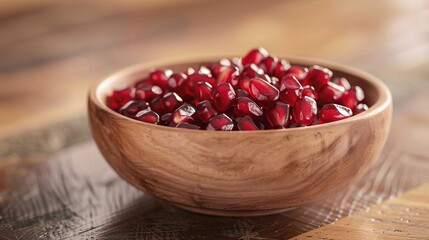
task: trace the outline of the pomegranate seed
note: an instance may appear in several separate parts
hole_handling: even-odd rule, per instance
[[[170,93],[165,94],[162,99],[163,105],[164,105],[163,107],[164,111],[168,112],[172,112],[177,108],[183,104],[183,101],[181,97],[175,93],[170,92]]]
[[[353,115],[352,110],[349,108],[341,105],[335,104],[325,104],[321,109],[319,113],[319,123],[323,123],[332,122],[348,118]]]
[[[213,92],[213,98],[215,106],[218,111],[223,112],[227,110],[231,105],[236,95],[234,90],[231,85],[232,84],[226,83],[221,83],[216,86],[216,87]]]
[[[243,57],[241,59],[241,64],[244,66],[251,64],[255,64],[258,65],[264,58],[268,56],[268,52],[263,48],[256,48],[258,49],[253,49]]]
[[[211,71],[209,67],[210,67],[210,65],[209,63],[207,67],[205,66],[200,66],[199,70],[198,71],[199,74],[208,75],[212,75]]]
[[[219,114],[211,118],[208,124],[206,129],[208,130],[223,131],[230,131],[233,129],[234,125],[232,120],[227,115],[223,114]]]
[[[234,114],[239,117],[250,116],[253,118],[255,118],[263,115],[263,110],[252,100],[246,97],[240,97],[236,99],[236,102],[234,106]]]
[[[135,99],[138,100],[150,101],[154,99],[159,96],[161,96],[163,92],[161,88],[159,86],[153,85],[148,85],[144,84],[146,85],[140,85],[137,89],[136,87],[135,95]]]
[[[218,114],[218,113],[213,107],[210,101],[206,100],[201,102],[197,105],[197,108],[196,113],[200,121],[207,124],[212,117]]]
[[[206,82],[213,86],[216,84],[216,81],[212,76],[210,72],[211,71],[204,67],[201,67],[198,73],[195,73],[191,75],[189,75],[188,79],[186,82],[185,86],[186,94],[190,96],[194,96],[194,89],[198,82]]]
[[[166,108],[165,110],[164,105],[163,98],[161,97],[157,97],[150,102],[150,106],[151,110],[155,111],[156,112],[160,115],[167,113]]]
[[[274,73],[273,74],[276,78],[281,79],[285,76],[285,74],[290,67],[291,67],[290,63],[285,60],[280,60],[276,65],[274,69]]]
[[[240,97],[247,97],[249,96],[247,92],[241,89],[236,89],[235,92],[236,92],[236,96],[237,98]]]
[[[362,89],[358,86],[355,86],[345,92],[342,99],[342,104],[347,107],[348,107],[353,110],[355,110],[356,106],[364,99],[364,93]]]
[[[241,63],[241,59],[237,57],[233,57],[231,63],[231,65],[236,67],[238,68],[241,73],[243,69],[243,65]]]
[[[303,125],[307,126],[311,125],[315,118],[317,113],[317,105],[315,100],[309,97],[305,96],[296,101],[292,111],[294,121],[299,124],[303,124]]]
[[[182,122],[180,123],[175,127],[179,128],[194,129],[199,130],[200,128],[200,126],[192,124],[186,123],[187,122]]]
[[[136,114],[141,111],[149,108],[149,103],[148,103],[145,101],[137,101],[134,100],[130,101],[120,109],[120,113],[125,116],[132,118],[135,118]]]
[[[138,81],[134,84],[134,87],[137,88],[141,85],[152,85],[150,78],[151,77],[147,77],[143,79]]]
[[[320,106],[331,103],[340,103],[344,93],[344,88],[334,83],[330,82],[328,82],[328,84],[321,89],[318,93],[318,102]]]
[[[237,67],[233,66],[223,66],[219,68],[219,73],[217,76],[217,82],[218,84],[224,82],[229,83],[234,87],[238,84],[239,76],[239,71]]]
[[[368,110],[368,106],[365,104],[361,103],[357,105],[354,111],[354,115],[364,112]]]
[[[191,105],[186,103],[184,104],[178,108],[173,112],[171,117],[171,121],[170,125],[172,124],[175,126],[181,122],[186,122],[190,123],[194,122],[194,115],[196,111],[196,109]]]
[[[270,76],[266,74],[263,74],[263,75],[258,78],[260,78],[265,81],[271,84],[272,85],[273,85],[272,82],[272,80]]]
[[[157,124],[159,121],[159,115],[155,112],[148,109],[141,111],[136,114],[135,119],[140,121],[148,123]]]
[[[278,89],[280,88],[280,83],[279,79],[273,76],[269,78],[271,79],[271,80],[270,84],[271,84]]]
[[[185,90],[185,83],[187,79],[187,75],[183,73],[173,73],[167,81],[168,90],[172,92],[176,92],[180,97],[184,97],[186,93]]]
[[[274,72],[274,70],[278,62],[278,61],[277,57],[273,56],[267,56],[267,57],[263,59],[259,65],[260,68],[267,74],[272,75]]]
[[[152,84],[152,85],[156,85],[160,87],[161,89],[166,90],[167,88],[167,82],[169,78],[173,73],[172,70],[168,69],[166,70],[155,70],[150,73],[149,77]]]
[[[321,67],[317,65],[313,65],[309,70],[306,76],[303,80],[303,85],[310,85],[314,86],[317,91],[326,85],[327,85],[333,74],[332,71],[326,68]]]
[[[170,124],[172,113],[167,113],[163,115],[162,115],[160,119],[160,123],[161,123],[166,126],[168,126]]]
[[[307,76],[308,68],[299,66],[291,66],[291,67],[287,69],[284,73],[284,76],[293,76],[297,78],[297,79],[301,81],[305,78],[306,74]],[[309,83],[305,84],[304,84],[301,82],[302,85],[306,85]]]
[[[250,116],[245,116],[245,117],[237,119],[236,122],[237,122],[237,126],[238,130],[242,131],[246,131],[259,130],[259,129],[255,124]]]
[[[132,100],[133,96],[133,92],[134,92],[132,88],[123,88],[125,89],[117,90],[113,91],[112,95],[107,98],[107,106],[115,111],[117,111],[127,103]]]
[[[249,84],[251,79],[247,78],[243,79],[242,78],[239,82],[239,85],[241,89],[247,93],[251,92],[250,91],[250,89]]]
[[[277,102],[274,106],[268,109],[267,108],[266,115],[267,119],[272,128],[281,127],[289,127],[292,121],[291,116],[291,108],[289,104],[286,104],[281,102]]]
[[[256,100],[264,107],[268,107],[272,105],[279,97],[279,90],[267,82],[259,78],[253,78],[249,83],[250,92],[250,96]]]
[[[210,68],[213,75],[215,77],[219,76],[221,72],[222,72],[224,67],[228,66],[232,66],[230,61],[227,59],[221,59],[219,62],[212,64]]]
[[[345,90],[349,90],[351,87],[350,83],[349,82],[346,78],[342,77],[336,77],[332,79],[332,82],[340,86],[344,87]]]
[[[317,97],[315,89],[311,86],[307,86],[309,85],[305,86],[304,86],[302,91],[301,96],[305,96],[310,97],[316,100],[317,102]]]
[[[280,86],[280,93],[279,100],[283,102],[293,106],[298,98],[302,95],[303,88],[297,79],[293,76],[285,76],[282,80]]]
[[[212,97],[213,88],[212,87],[209,83],[205,82],[198,82],[194,89],[195,90],[194,97],[194,101],[195,105],[197,105],[202,101],[207,100],[211,101],[213,100]]]
[[[264,73],[264,71],[256,65],[255,64],[251,64],[243,68],[243,70],[241,74],[241,78],[243,79],[248,78],[253,78],[262,76]]]
[[[189,67],[185,73],[186,76],[188,77],[196,72],[194,68],[190,67]]]

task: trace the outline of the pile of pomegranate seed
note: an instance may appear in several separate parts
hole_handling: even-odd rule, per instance
[[[344,119],[367,110],[368,106],[364,102],[364,91],[358,86],[351,86],[346,78],[339,76],[333,76],[332,70],[316,65],[309,68],[302,66],[291,66],[287,61],[268,54],[266,50],[262,48],[252,50],[243,57],[230,60],[224,59],[212,64],[203,64],[197,69],[190,68],[186,71],[174,73],[168,69],[164,70],[158,69],[151,72],[147,77],[136,82],[133,86],[114,91],[106,100],[109,107],[125,116],[144,122],[161,125],[180,128],[228,131],[235,130],[241,131],[271,129],[278,129],[308,126],[336,121]]]

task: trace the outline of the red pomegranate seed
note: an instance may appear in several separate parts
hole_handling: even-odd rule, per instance
[[[211,118],[206,128],[207,130],[224,131],[231,131],[234,127],[233,121],[227,115],[223,114],[219,114]]]
[[[235,92],[236,92],[236,96],[237,98],[240,97],[247,97],[249,96],[247,92],[241,89],[236,89]]]
[[[172,113],[167,113],[163,115],[160,118],[160,123],[166,126],[168,126],[170,124]]]
[[[213,92],[213,98],[214,104],[216,108],[219,112],[223,112],[227,110],[230,106],[231,107],[232,103],[236,96],[235,92],[230,83],[221,83],[216,86],[216,87]]]
[[[302,85],[310,85],[315,87],[316,91],[317,91],[326,85],[327,85],[333,74],[332,71],[326,68],[321,67],[317,65],[315,65],[311,67],[303,80]]]
[[[234,107],[234,114],[239,117],[250,116],[253,118],[259,117],[263,115],[263,111],[261,107],[260,107],[252,100],[246,97],[239,97],[238,99],[237,97]]]
[[[342,77],[336,77],[332,79],[332,82],[340,86],[344,87],[345,90],[349,90],[351,87],[350,83],[349,82],[346,78]]]
[[[173,73],[167,81],[168,90],[172,92],[173,92],[177,93],[180,97],[184,97],[186,93],[185,90],[185,83],[187,79],[187,75],[183,73]]]
[[[331,103],[340,103],[342,99],[344,92],[345,92],[344,88],[334,83],[330,82],[327,82],[329,83],[322,88],[321,88],[317,95],[318,97],[318,104],[321,106]]]
[[[314,91],[314,87],[310,86],[306,85],[308,86],[304,86],[302,91],[301,96],[305,96],[310,97],[316,100],[317,102],[317,95],[315,89]]]
[[[212,96],[213,89],[211,85],[209,83],[205,82],[198,82],[194,89],[195,90],[194,97],[194,101],[195,105],[197,105],[202,101],[206,100],[213,101]]]
[[[145,78],[136,82],[134,85],[135,88],[139,87],[141,85],[152,85],[150,77],[149,76]]]
[[[264,73],[264,71],[256,65],[255,64],[251,64],[249,65],[244,67],[241,73],[241,79],[249,78],[253,78],[262,76]]]
[[[267,57],[263,59],[259,65],[259,66],[266,74],[273,75],[274,71],[275,68],[278,62],[278,61],[277,57],[273,56],[267,56]]]
[[[285,76],[285,74],[290,67],[291,67],[290,63],[285,60],[280,60],[276,65],[274,69],[274,73],[273,74],[276,78],[281,79]]]
[[[233,87],[237,86],[239,79],[239,71],[237,67],[233,66],[222,66],[221,68],[220,66],[219,72],[217,76],[217,82],[218,84],[223,82],[230,83]]]
[[[186,122],[190,123],[194,122],[194,113],[195,115],[196,109],[191,105],[186,103],[184,104],[178,108],[173,112],[171,117],[171,121],[170,125],[174,125],[175,126],[181,122]]]
[[[316,116],[317,112],[317,105],[315,100],[309,97],[305,96],[296,101],[292,111],[294,121],[299,124],[304,124],[302,125],[308,126],[312,124]]]
[[[163,105],[164,105],[163,107],[164,111],[168,112],[172,112],[177,108],[183,104],[183,101],[181,97],[175,93],[170,92],[170,93],[165,94],[162,99]]]
[[[150,80],[152,84],[152,85],[156,85],[160,87],[161,89],[166,90],[167,88],[167,82],[169,78],[173,73],[172,70],[168,69],[166,70],[156,70],[152,71],[149,75]]]
[[[201,67],[198,73],[195,73],[191,75],[189,75],[188,79],[186,82],[185,86],[186,94],[190,96],[194,96],[194,89],[198,82],[206,82],[213,86],[216,84],[216,81],[212,76],[207,68],[203,67]]]
[[[364,112],[368,110],[368,106],[365,104],[361,103],[357,105],[354,111],[354,115]]]
[[[190,67],[189,67],[185,73],[186,76],[188,77],[196,72],[194,68]]]
[[[240,89],[241,89],[247,93],[251,92],[250,91],[250,89],[249,84],[251,79],[247,78],[243,79],[242,78],[239,82],[239,85]]]
[[[137,113],[135,119],[140,121],[148,123],[157,124],[159,121],[159,115],[155,112],[148,109],[141,111]]]
[[[301,97],[302,92],[303,88],[297,79],[293,76],[285,76],[282,80],[280,86],[280,93],[279,100],[283,102],[293,106],[298,98]]]
[[[256,48],[258,49],[253,49],[243,57],[241,59],[241,64],[244,66],[251,64],[255,64],[258,65],[264,58],[268,56],[268,52],[263,48]]]
[[[133,100],[131,101],[130,101],[120,109],[120,113],[125,116],[132,118],[135,118],[136,114],[141,111],[149,108],[149,103],[145,101],[137,101]]]
[[[269,123],[273,128],[280,127],[289,127],[292,121],[291,116],[291,108],[289,104],[286,104],[281,102],[277,102],[274,106],[266,110],[266,116]]]
[[[213,76],[216,77],[222,72],[224,67],[227,66],[232,66],[230,61],[227,59],[221,59],[220,61],[212,64],[210,68],[211,71]]]
[[[362,89],[358,86],[354,86],[345,92],[342,99],[342,104],[347,107],[348,107],[354,111],[356,107],[364,98],[364,93]]]
[[[291,67],[287,69],[284,73],[284,76],[292,76],[296,77],[299,81],[301,81],[305,78],[306,74],[307,76],[308,68],[299,66],[291,66]],[[304,85],[302,81],[301,83],[303,85]],[[305,84],[306,85],[309,83]]]
[[[244,116],[246,117],[236,119],[237,125],[238,130],[242,131],[246,131],[259,130],[259,129],[255,124],[250,116]]]
[[[210,101],[206,100],[201,102],[197,105],[196,115],[197,115],[199,120],[202,122],[207,124],[212,117],[218,114],[218,113],[213,107]]]
[[[117,111],[132,99],[134,94],[133,95],[134,90],[131,88],[123,88],[125,89],[117,90],[113,91],[112,95],[107,98],[107,106],[115,111]]]
[[[249,91],[250,96],[256,100],[264,107],[268,107],[274,104],[274,100],[275,102],[279,97],[279,92],[277,88],[265,81],[259,78],[254,78],[250,80],[249,85],[250,93]]]
[[[166,109],[164,107],[163,98],[161,97],[157,97],[150,102],[150,106],[151,110],[155,111],[156,112],[160,115],[167,113]]]
[[[199,130],[200,128],[201,127],[197,125],[184,122],[179,123],[176,127],[179,128],[194,129]]]
[[[146,85],[140,85],[137,89],[136,87],[135,95],[135,99],[138,100],[150,101],[154,99],[159,96],[161,96],[163,92],[161,88],[159,86],[153,85],[148,85],[144,84]]]
[[[325,123],[332,122],[348,118],[353,115],[352,110],[349,108],[341,105],[335,104],[325,104],[321,109],[318,117],[319,123]]]

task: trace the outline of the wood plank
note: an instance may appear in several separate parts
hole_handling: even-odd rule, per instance
[[[344,239],[345,235],[349,239],[418,239],[428,239],[429,235],[429,182],[423,185],[408,191],[403,195],[374,206],[364,211],[360,211],[350,216],[341,219],[333,224],[322,227],[298,236],[293,239]]]

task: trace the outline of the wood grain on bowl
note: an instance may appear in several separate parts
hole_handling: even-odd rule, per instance
[[[310,65],[317,64],[331,68],[335,74],[345,74],[353,84],[360,84],[367,93],[367,104],[371,107],[368,111],[348,119],[337,122],[303,128],[246,132],[225,132],[199,131],[164,127],[139,122],[120,115],[107,108],[104,102],[107,95],[117,87],[130,84],[146,74],[153,67],[165,66],[177,70],[184,70],[188,67],[209,60],[181,62],[181,64],[168,64],[164,63],[146,64],[129,68],[111,76],[95,85],[90,91],[89,102],[89,117],[93,136],[104,157],[120,176],[138,188],[154,196],[191,210],[217,215],[260,215],[283,210],[316,201],[347,186],[350,182],[364,173],[379,155],[384,145],[390,127],[391,113],[391,96],[381,81],[370,75],[341,65],[310,59],[287,57],[293,64]]]

